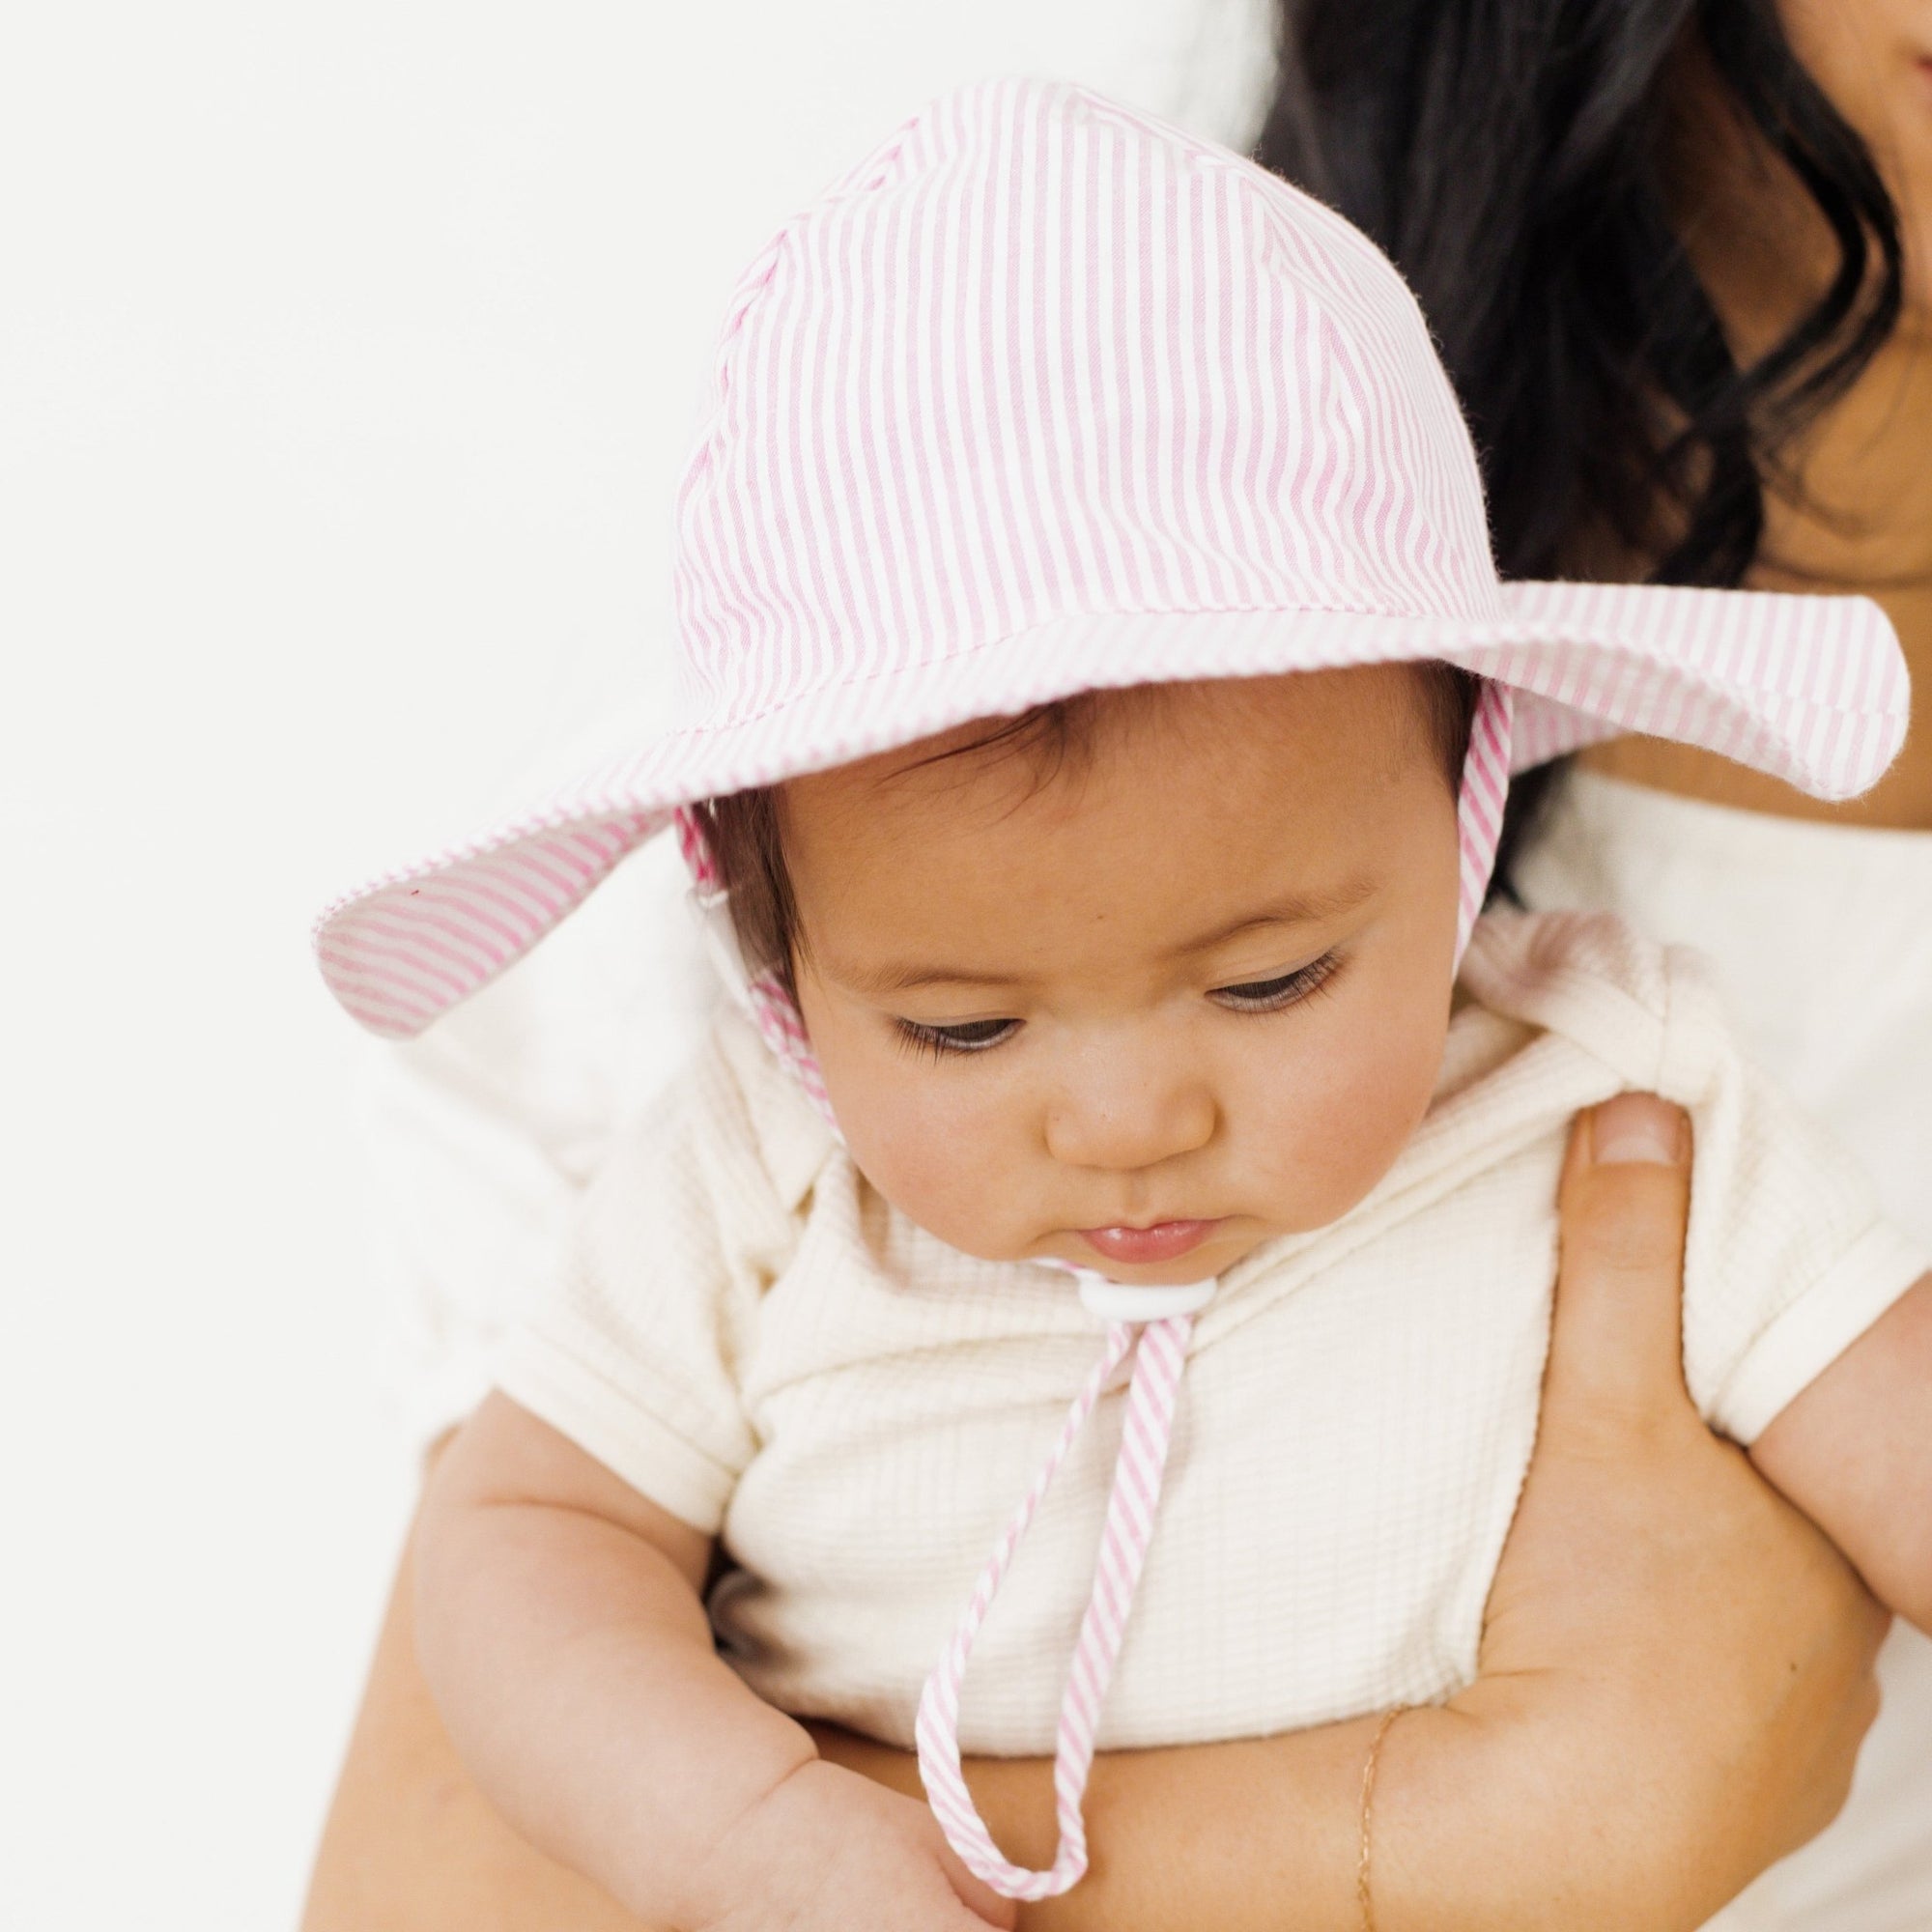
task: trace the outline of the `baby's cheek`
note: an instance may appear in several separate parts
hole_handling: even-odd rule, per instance
[[[1350,1210],[1388,1172],[1426,1113],[1440,1061],[1440,1035],[1395,1025],[1349,1031],[1264,1086],[1254,1109],[1259,1134],[1249,1140],[1278,1194],[1283,1224],[1301,1230],[1326,1225]]]
[[[961,1251],[998,1259],[1014,1252],[1015,1236],[1004,1227],[1004,1211],[1015,1203],[1019,1190],[1001,1165],[999,1122],[985,1120],[965,1095],[896,1096],[867,1110],[863,1123],[847,1129],[854,1159],[871,1185],[903,1214]]]

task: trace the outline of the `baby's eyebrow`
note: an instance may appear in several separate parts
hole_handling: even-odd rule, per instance
[[[1276,900],[1212,929],[1184,939],[1165,950],[1168,957],[1180,957],[1206,952],[1253,931],[1271,927],[1306,925],[1336,917],[1361,904],[1375,890],[1374,880],[1358,878],[1327,891],[1297,894]],[[1024,974],[991,972],[946,964],[908,963],[884,965],[869,970],[828,968],[828,976],[860,995],[875,999],[936,985],[1009,990],[1026,982]]]
[[[1175,956],[1208,952],[1249,932],[1272,926],[1308,924],[1334,918],[1362,904],[1375,891],[1375,881],[1359,876],[1327,891],[1294,894],[1176,945],[1169,952]]]
[[[940,984],[970,987],[1009,988],[1021,983],[1021,976],[980,972],[961,967],[907,964],[890,965],[867,971],[831,969],[827,975],[861,995],[876,998]]]

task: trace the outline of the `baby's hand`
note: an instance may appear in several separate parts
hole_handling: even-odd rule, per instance
[[[927,1806],[827,1762],[815,1758],[797,1769],[755,1804],[717,1847],[701,1889],[712,1904],[696,1922],[693,1932],[984,1932],[989,1925],[1010,1932],[1017,1922],[1016,1907],[973,1877],[955,1856]]]

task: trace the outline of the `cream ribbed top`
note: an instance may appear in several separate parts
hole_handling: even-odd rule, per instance
[[[1556,1175],[1574,1111],[1625,1087],[1650,1087],[1690,1107],[1697,1138],[1686,1298],[1686,1375],[1702,1411],[1746,1442],[1923,1271],[1924,1259],[1881,1216],[1861,1170],[1788,1109],[1738,1055],[1701,967],[1603,918],[1497,916],[1478,928],[1435,1104],[1410,1144],[1371,1196],[1334,1226],[1272,1242],[1229,1272],[1196,1327],[1158,1523],[1102,1725],[1103,1748],[1262,1734],[1446,1693],[1473,1675],[1484,1603],[1531,1449],[1549,1314]],[[928,1236],[876,1196],[745,1023],[724,1018],[691,1072],[612,1151],[583,1202],[564,1274],[501,1353],[499,1385],[672,1513],[722,1537],[733,1563],[711,1600],[719,1636],[752,1686],[776,1704],[906,1744],[921,1685],[1098,1345],[1070,1287],[1044,1269],[968,1259]],[[969,1752],[1050,1752],[1063,1674],[1087,1592],[1120,1417],[1106,1400],[1038,1518],[982,1637],[966,1689],[960,1736]]]

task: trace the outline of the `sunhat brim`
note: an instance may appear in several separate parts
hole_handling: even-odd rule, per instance
[[[1284,609],[1065,615],[935,661],[843,676],[747,720],[677,728],[470,839],[364,885],[327,907],[315,925],[316,952],[328,986],[355,1018],[381,1036],[409,1037],[504,971],[683,805],[805,775],[906,744],[978,718],[1014,713],[1086,690],[1438,659],[1511,686],[1516,694],[1515,770],[1627,731],[1656,735],[1711,750],[1828,800],[1867,790],[1894,757],[1909,724],[1910,682],[1889,621],[1868,600],[1644,586],[1524,582],[1503,586],[1498,616],[1483,619]]]

